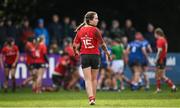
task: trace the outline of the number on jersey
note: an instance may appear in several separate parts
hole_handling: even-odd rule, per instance
[[[135,51],[136,53],[136,48],[137,47],[133,46],[131,51],[134,53]]]
[[[85,48],[89,49],[94,48],[94,47],[91,40],[89,39],[84,39],[83,41]]]

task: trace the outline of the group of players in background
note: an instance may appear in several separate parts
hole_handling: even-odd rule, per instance
[[[103,52],[101,48],[100,49],[101,63],[99,73],[97,80],[97,90],[111,90],[120,91],[125,89],[124,81],[130,86],[131,90],[139,90],[142,86],[142,79],[145,83],[145,89],[149,90],[150,84],[149,80],[147,76],[148,56],[149,53],[153,53],[150,45],[140,32],[136,32],[135,36],[135,40],[127,44],[127,39],[123,38],[119,39],[119,38],[112,40],[108,38],[104,38],[105,43],[107,44],[107,48],[110,53],[113,59],[110,61],[107,60],[108,56]],[[79,73],[79,69],[78,71],[80,65],[79,60],[80,56],[74,56],[73,48],[71,39],[67,41],[64,51],[61,55],[57,63],[54,71],[52,75],[53,85],[52,87],[43,87],[43,81],[42,83],[44,73],[48,67],[48,63],[47,48],[44,42],[44,37],[40,37],[36,39],[31,37],[27,42],[25,47],[26,55],[26,61],[27,65],[30,75],[22,84],[22,86],[27,85],[31,80],[32,84],[32,91],[36,93],[40,93],[43,91],[58,91],[61,86],[63,85],[65,89],[71,89],[75,87],[76,83],[81,79]],[[11,76],[12,84],[12,91],[16,91],[16,87],[15,70],[19,57],[19,53],[18,46],[16,46],[13,38],[9,38],[1,50],[1,66],[4,66],[4,74],[5,80],[3,86],[5,92],[8,92],[8,84],[9,76]],[[165,70],[167,50],[168,45],[163,30],[158,27],[155,31],[155,36],[157,39],[157,53],[155,62],[156,64],[156,82],[157,88],[156,92],[161,92],[161,80],[165,81],[172,90],[172,91],[176,91],[177,89],[173,83],[165,74]],[[130,67],[132,74],[132,78],[127,78],[124,73],[126,65]],[[67,71],[72,71],[70,76]]]
[[[48,61],[47,56],[47,48],[45,44],[44,43],[44,39],[45,38],[41,37],[37,39],[30,38],[27,42],[25,47],[26,51],[26,60],[27,66],[30,72],[30,77],[26,80],[31,81],[33,81],[32,88],[34,92],[39,93],[41,92],[42,81],[43,75],[45,71],[46,65]],[[4,45],[1,52],[2,54],[2,61],[4,65],[4,73],[5,77],[4,86],[4,92],[8,92],[8,86],[9,76],[11,76],[12,82],[12,91],[15,92],[16,90],[15,72],[15,70],[19,57],[19,51],[18,46],[15,45],[15,40],[12,38],[8,38],[7,42]]]
[[[73,54],[72,44],[70,40],[65,41],[65,47],[64,52],[63,52],[58,60],[53,73],[52,76],[53,87],[49,87],[43,86],[43,76],[46,71],[48,67],[48,61],[49,63],[47,52],[47,47],[45,43],[44,37],[39,37],[37,38],[29,38],[25,46],[25,58],[26,64],[28,68],[29,73],[29,77],[25,80],[22,83],[19,87],[24,87],[30,84],[32,84],[32,91],[35,93],[40,93],[43,91],[58,91],[60,86],[62,86],[62,83],[64,83],[63,85],[66,90],[70,89],[75,88],[75,83],[77,83],[79,76],[77,69],[75,66],[78,64],[78,58],[80,57],[74,57]],[[3,86],[4,92],[7,93],[8,91],[8,86],[11,85],[13,93],[14,92],[15,92],[17,87],[16,82],[15,75],[15,71],[19,57],[19,50],[17,45],[15,45],[15,40],[12,38],[8,38],[1,51],[1,67],[3,68],[4,72],[5,78]],[[12,83],[13,84],[8,84],[11,77]],[[68,70],[72,74],[66,74]]]
[[[111,90],[120,91],[125,89],[124,82],[126,82],[130,87],[132,91],[138,90],[142,88],[144,86],[145,90],[149,90],[150,86],[150,82],[149,79],[147,75],[149,61],[148,60],[149,54],[152,53],[152,49],[150,44],[149,43],[143,36],[141,32],[136,32],[135,36],[135,40],[131,42],[126,45],[127,40],[126,37],[119,39],[111,40],[107,38],[105,40],[108,45],[108,49],[111,53],[112,57],[112,61],[108,63],[106,55],[102,52],[101,53],[101,62],[100,75],[99,77],[97,89],[100,90]],[[156,92],[160,92],[161,80],[162,80],[168,84],[168,86],[173,90],[171,91],[176,91],[177,89],[175,85],[173,83],[165,74],[166,59],[167,49],[167,42],[165,38],[165,35],[162,29],[158,28],[155,31],[155,36],[157,39],[157,53],[155,61],[156,67],[156,82],[157,88]],[[128,65],[132,73],[132,76],[129,80],[124,74],[126,65],[127,67]]]

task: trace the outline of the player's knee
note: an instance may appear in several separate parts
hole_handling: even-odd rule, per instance
[[[165,81],[167,81],[169,79],[165,76],[164,76],[161,78]]]
[[[156,78],[157,80],[161,80],[163,78],[161,76],[157,76]]]
[[[92,78],[91,81],[96,81],[98,79]]]

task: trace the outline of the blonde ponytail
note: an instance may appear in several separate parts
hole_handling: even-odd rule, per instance
[[[76,32],[82,27],[86,24],[85,21],[79,25],[75,30],[74,32]]]

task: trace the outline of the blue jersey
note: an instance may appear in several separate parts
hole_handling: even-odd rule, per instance
[[[148,41],[146,40],[142,40],[144,41],[141,41],[143,48],[144,46],[147,50],[148,46],[149,45],[150,45]]]
[[[147,40],[143,39],[145,40],[141,41],[142,45],[146,50],[147,51],[148,51],[148,47],[150,44]],[[143,65],[146,66],[148,65],[148,61],[146,57],[145,56],[144,54],[143,61]]]
[[[145,57],[142,50],[143,46],[143,44],[139,41],[134,41],[128,44],[129,49],[130,47],[129,60],[131,62],[138,62],[142,63],[144,61],[144,57]]]
[[[101,61],[101,65],[104,67],[108,66],[107,65],[106,53],[101,49],[100,48]],[[107,47],[107,48],[110,53],[111,55],[112,53],[112,49],[109,47]]]

